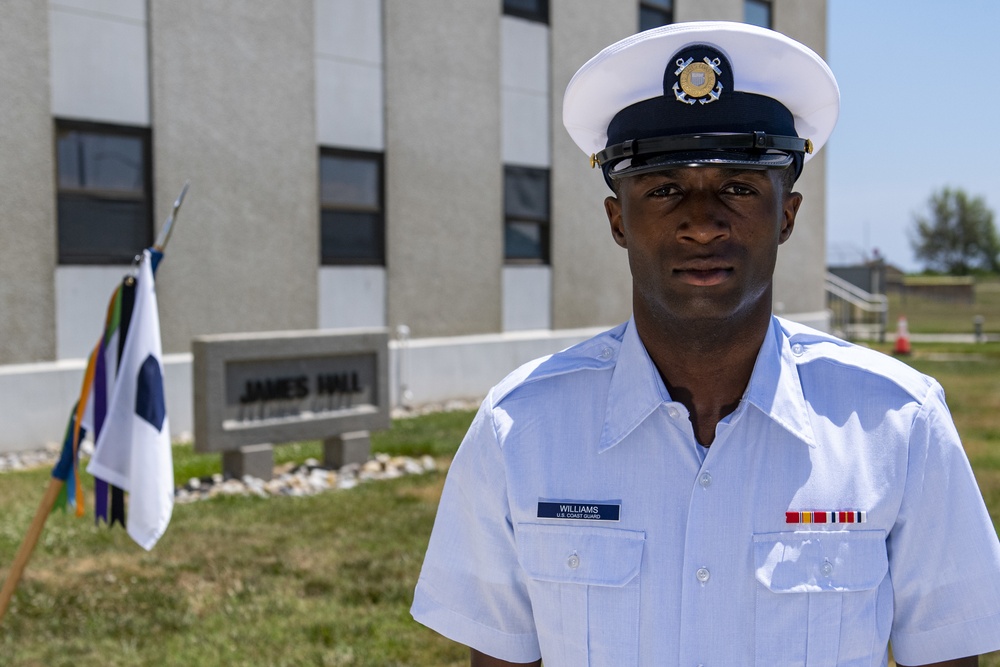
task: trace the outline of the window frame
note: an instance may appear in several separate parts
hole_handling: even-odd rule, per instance
[[[319,146],[318,176],[319,230],[319,258],[321,266],[386,266],[385,175],[385,152],[371,151],[325,146]],[[377,168],[377,206],[341,205],[327,203],[323,199],[322,160],[324,156],[338,157],[373,162]],[[326,254],[323,245],[322,219],[324,211],[337,211],[342,212],[375,214],[376,234],[378,249],[378,257],[338,257]]]
[[[550,13],[549,0],[538,0],[539,6],[538,10],[533,12],[516,7],[510,7],[507,3],[502,1],[502,15],[517,17],[523,19],[548,25],[550,21]]]
[[[640,0],[638,8],[639,22],[639,29],[642,31],[652,29],[666,25],[675,23],[674,12],[674,3],[670,2],[670,9],[664,9],[661,3],[653,2],[649,2]],[[643,10],[654,12],[666,18],[665,22],[661,22],[655,26],[648,26],[644,28],[642,24],[642,18]]]
[[[154,243],[154,232],[153,215],[154,209],[152,143],[152,131],[150,127],[135,126],[53,117],[54,180],[55,184],[57,265],[127,265],[133,263],[136,256]],[[75,132],[115,136],[138,137],[142,142],[142,194],[137,197],[119,190],[105,190],[85,188],[65,188],[60,185],[59,162],[59,137],[63,132]],[[128,257],[107,253],[98,254],[74,253],[64,247],[59,232],[59,206],[64,197],[70,200],[109,201],[136,201],[145,205],[142,235],[146,238],[144,244]]]
[[[504,248],[504,264],[510,266],[526,265],[537,266],[547,266],[551,264],[551,217],[552,195],[552,176],[550,168],[539,167],[515,164],[504,164],[503,184],[504,200],[503,238]],[[546,204],[548,216],[514,215],[507,210],[506,191],[508,175],[508,169],[514,169],[532,171],[544,174],[547,199]],[[541,257],[508,257],[506,238],[508,226],[512,223],[537,223],[540,233]]]

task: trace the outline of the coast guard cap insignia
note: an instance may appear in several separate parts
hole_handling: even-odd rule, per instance
[[[698,62],[693,58],[678,58],[676,62],[677,68],[673,74],[677,78],[672,87],[676,100],[689,105],[699,103],[703,105],[717,101],[723,93],[723,85],[719,78],[723,72],[720,68],[721,59],[705,57]]]

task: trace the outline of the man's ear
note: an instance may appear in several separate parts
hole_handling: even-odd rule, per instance
[[[796,192],[792,192],[785,197],[782,209],[782,225],[779,234],[778,244],[783,244],[791,235],[794,228],[796,216],[803,198],[801,194]]]
[[[610,225],[612,235],[616,243],[623,248],[627,248],[627,243],[623,227],[621,201],[617,198],[613,196],[608,196],[604,201],[605,209]]]

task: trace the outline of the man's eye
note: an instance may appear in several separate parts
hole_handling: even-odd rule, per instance
[[[748,186],[737,184],[732,184],[724,188],[723,192],[739,196],[744,196],[754,194],[755,190]]]
[[[671,185],[666,185],[657,188],[651,192],[651,196],[660,197],[668,196],[676,194],[678,190],[675,186]]]

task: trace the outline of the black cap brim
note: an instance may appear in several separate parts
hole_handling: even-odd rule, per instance
[[[795,163],[795,158],[792,154],[779,151],[761,152],[714,151],[677,152],[634,158],[625,158],[610,166],[605,172],[606,178],[613,179],[686,167],[708,167],[758,169],[785,168]]]

